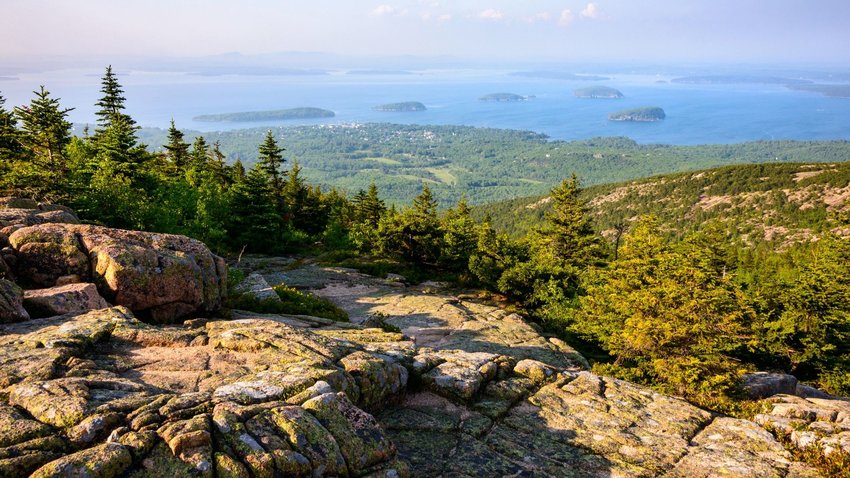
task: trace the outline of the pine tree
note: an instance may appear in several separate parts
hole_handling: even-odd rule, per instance
[[[243,164],[240,159],[237,158],[232,166],[228,168],[228,175],[230,183],[233,184],[240,181],[244,181],[246,175],[246,171]]]
[[[46,182],[41,187],[45,195],[49,192],[58,193],[65,187],[68,170],[64,149],[70,142],[71,138],[70,132],[71,124],[67,119],[67,115],[73,108],[61,109],[58,99],[50,97],[49,92],[42,86],[39,91],[34,92],[36,96],[27,107],[15,107],[15,113],[21,122],[22,142],[33,154],[33,163]]]
[[[189,144],[184,141],[184,134],[176,128],[174,121],[172,118],[168,132],[168,143],[164,147],[166,151],[166,158],[179,170],[185,170],[190,158],[189,151]]]

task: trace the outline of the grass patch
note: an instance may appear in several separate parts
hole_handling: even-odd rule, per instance
[[[280,298],[280,302],[269,299],[260,300],[250,294],[234,294],[227,297],[226,305],[227,309],[235,309],[246,310],[259,313],[298,315],[305,315],[324,318],[340,322],[349,322],[348,314],[328,300],[309,293],[302,292],[284,285],[273,286],[275,291]]]
[[[453,174],[447,169],[435,168],[427,168],[426,170],[432,174],[443,183],[449,185],[455,185],[457,182],[457,177]]]

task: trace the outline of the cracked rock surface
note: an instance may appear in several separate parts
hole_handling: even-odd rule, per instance
[[[294,264],[287,259],[271,258],[251,266],[270,284],[286,283],[319,293],[345,308],[358,323],[377,311],[401,333],[308,317],[238,312],[230,319],[197,319],[170,326],[149,325],[121,306],[0,325],[0,477],[38,476],[147,477],[178,476],[229,477],[611,477],[693,476],[788,477],[818,476],[806,465],[796,462],[762,423],[717,416],[679,400],[636,385],[586,372],[586,361],[565,343],[545,336],[521,318],[467,296],[435,287],[409,287],[340,269]],[[849,410],[835,400],[772,397],[771,421],[800,420],[819,430],[831,425],[831,436],[839,447]]]

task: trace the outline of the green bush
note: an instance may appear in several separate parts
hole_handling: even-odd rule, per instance
[[[230,309],[238,309],[261,313],[277,314],[306,315],[330,319],[339,322],[348,322],[349,318],[347,313],[326,299],[307,293],[301,292],[285,285],[278,285],[273,288],[281,300],[280,302],[269,299],[261,300],[250,294],[231,295],[227,300],[226,306]]]

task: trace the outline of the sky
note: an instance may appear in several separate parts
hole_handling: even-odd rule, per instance
[[[407,55],[486,59],[492,61],[539,59],[586,61],[780,62],[850,63],[850,0],[347,0],[0,0],[0,59],[33,59],[56,57],[101,56],[195,57],[235,52],[250,55],[297,51],[373,57]]]

